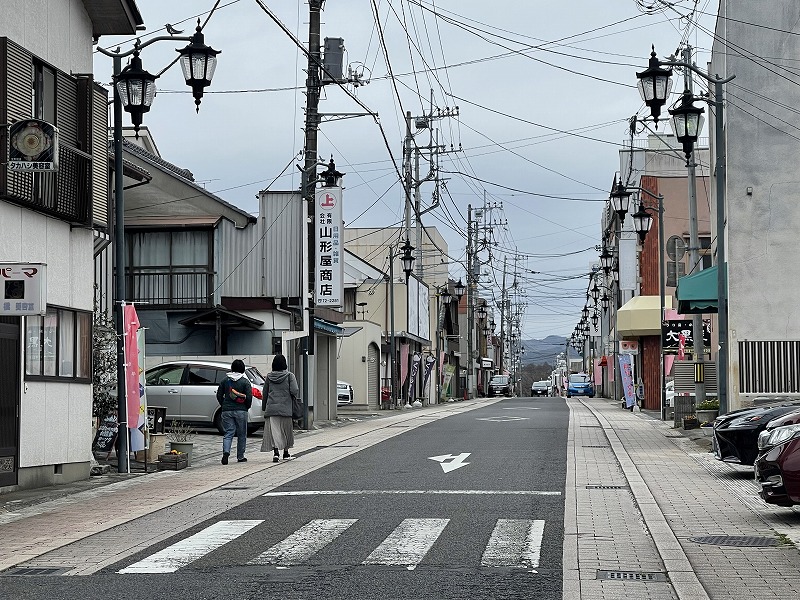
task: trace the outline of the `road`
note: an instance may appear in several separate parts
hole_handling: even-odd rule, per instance
[[[558,600],[562,594],[562,552],[568,411],[562,398],[511,398],[433,421],[386,439],[254,496],[246,493],[258,487],[258,473],[173,507],[69,546],[71,554],[103,567],[86,575],[4,578],[0,598],[84,600],[88,598],[223,598],[438,599],[538,597]],[[174,512],[183,510],[182,519],[196,515],[193,525],[148,547],[138,548],[137,528],[166,526]],[[102,566],[103,543],[109,554],[118,554],[120,544],[132,550],[124,560]],[[297,466],[305,457],[300,455],[276,468]],[[226,504],[207,519],[208,504]]]

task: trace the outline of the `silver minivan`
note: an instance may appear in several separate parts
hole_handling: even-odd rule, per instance
[[[207,361],[174,361],[157,365],[147,370],[145,375],[147,402],[149,406],[159,406],[166,407],[166,422],[181,421],[200,426],[212,426],[222,433],[221,411],[216,396],[216,391],[220,383],[224,381],[230,369],[230,363]],[[255,367],[246,366],[245,375],[251,383],[253,391],[253,401],[248,416],[248,433],[252,434],[265,424],[261,408],[265,379]]]

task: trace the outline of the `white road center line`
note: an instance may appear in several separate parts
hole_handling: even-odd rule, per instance
[[[330,495],[401,495],[407,494],[434,495],[438,494],[445,495],[519,495],[542,496],[561,496],[561,491],[531,490],[302,490],[298,491],[277,491],[264,493],[263,497],[272,497]]]
[[[482,558],[481,565],[488,567],[495,567],[516,566],[530,568],[535,568],[539,566],[540,553],[544,529],[544,520],[499,519],[493,531]]]
[[[120,574],[137,573],[172,573],[231,541],[263,522],[263,520],[235,520],[231,521],[220,521],[187,538],[168,547],[136,563],[119,571]]]
[[[422,560],[448,523],[450,519],[404,519],[401,523],[367,558],[362,564],[367,565],[392,565],[405,566],[411,570]]]
[[[316,519],[308,523],[248,563],[252,564],[290,566],[302,563],[334,540],[358,519]]]

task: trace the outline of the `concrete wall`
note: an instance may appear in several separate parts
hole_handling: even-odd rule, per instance
[[[710,72],[723,76],[735,75],[736,79],[725,87],[725,135],[727,154],[727,184],[724,191],[727,208],[727,227],[726,234],[729,290],[729,403],[732,410],[749,400],[738,396],[739,360],[737,342],[745,340],[781,341],[800,339],[800,309],[792,283],[800,278],[800,262],[794,259],[797,247],[797,225],[800,221],[800,175],[797,168],[797,157],[800,146],[797,133],[800,126],[800,115],[796,112],[797,76],[787,70],[793,64],[790,59],[800,56],[800,27],[796,0],[773,0],[766,12],[760,3],[723,1],[720,9],[729,19],[718,19],[717,35],[726,36],[731,43],[747,49],[747,56],[741,56],[734,46],[715,41]],[[774,57],[762,65],[751,57]],[[747,24],[753,22],[763,25],[756,30]]]
[[[92,36],[92,25],[81,0],[4,0],[0,6],[0,36],[8,37],[30,51],[41,59],[66,72],[89,73],[93,71],[91,42]],[[108,78],[112,75],[113,68],[112,59],[108,58]],[[102,75],[99,79],[106,80]]]

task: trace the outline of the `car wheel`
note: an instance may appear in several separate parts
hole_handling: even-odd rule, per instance
[[[224,429],[222,423],[221,410],[218,410],[214,417],[213,424],[220,434],[224,434]]]

